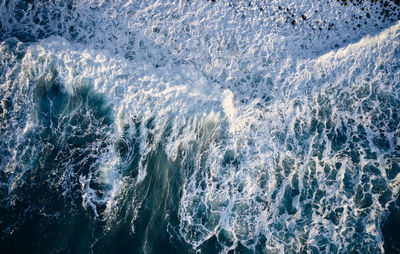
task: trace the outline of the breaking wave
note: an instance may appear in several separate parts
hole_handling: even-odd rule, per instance
[[[397,1],[269,1],[127,1],[10,1],[0,2],[0,129],[0,245],[5,252],[64,253],[167,253],[234,253],[355,252],[370,253],[395,252],[400,249],[397,226],[399,222],[400,151],[400,13]]]

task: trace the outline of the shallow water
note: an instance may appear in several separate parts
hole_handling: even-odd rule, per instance
[[[154,1],[29,1],[9,0],[0,2],[0,248],[6,253],[331,253],[395,253],[400,251],[399,229],[400,139],[400,8],[395,1],[349,1]]]

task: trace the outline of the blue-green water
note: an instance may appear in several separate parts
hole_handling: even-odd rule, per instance
[[[400,155],[400,13],[397,1],[327,1],[129,1],[34,1],[6,0],[0,4],[0,253],[396,253],[400,251],[399,213]]]

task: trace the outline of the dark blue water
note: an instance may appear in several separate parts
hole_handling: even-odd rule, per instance
[[[112,1],[2,0],[0,7],[0,253],[391,253],[400,253],[400,205],[399,201],[400,139],[400,12],[398,1],[293,1],[201,1],[130,2]]]

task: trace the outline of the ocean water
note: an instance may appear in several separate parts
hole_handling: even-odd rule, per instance
[[[73,0],[0,0],[0,253],[400,253],[400,1],[247,1]]]

